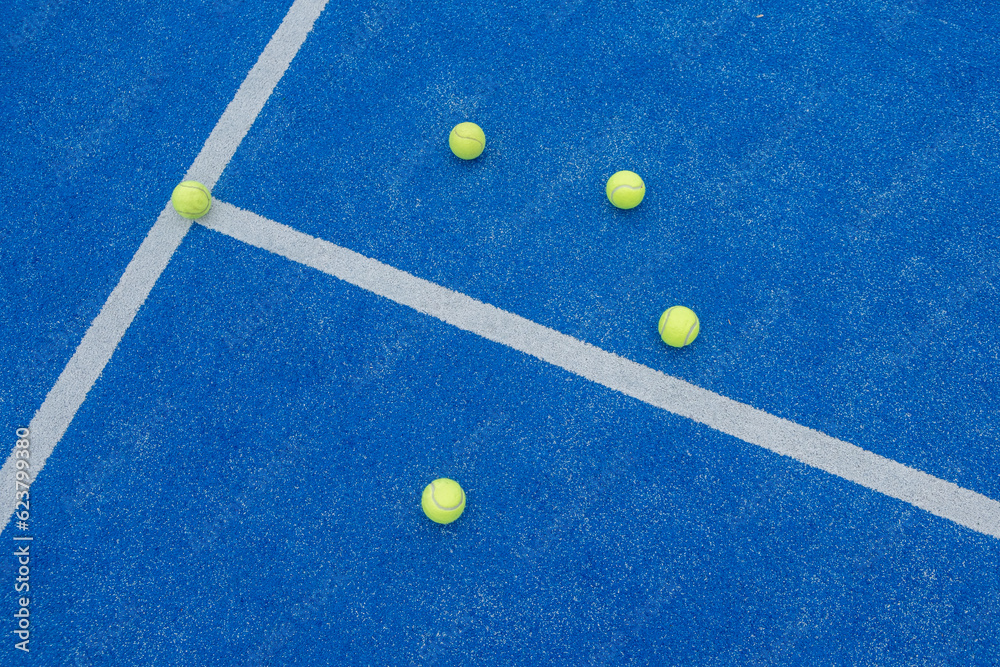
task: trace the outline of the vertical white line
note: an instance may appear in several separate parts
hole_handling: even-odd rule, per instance
[[[42,469],[116,349],[135,316],[190,228],[191,223],[176,215],[168,203],[147,235],[51,390],[29,424],[31,448],[30,472],[32,481]],[[219,120],[187,174],[187,178],[199,180],[210,188],[214,186],[325,7],[328,0],[296,0]],[[15,511],[15,459],[12,451],[0,470],[0,510],[6,525]]]

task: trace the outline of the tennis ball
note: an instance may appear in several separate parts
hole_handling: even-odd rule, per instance
[[[205,215],[211,209],[211,196],[208,189],[201,183],[194,181],[184,181],[175,187],[171,197],[171,201],[176,211],[183,217],[190,219],[197,219]]]
[[[661,337],[664,342],[674,347],[683,347],[694,341],[700,330],[700,324],[697,315],[689,308],[682,306],[673,306],[662,313],[659,320],[658,329]]]
[[[442,524],[448,524],[459,518],[465,509],[466,500],[464,491],[458,483],[450,479],[444,478],[439,478],[427,485],[423,492],[421,502],[423,511],[432,521]]]
[[[638,205],[644,197],[645,191],[644,181],[635,173],[626,170],[617,172],[611,176],[606,185],[606,193],[609,200],[613,205],[621,209],[631,209]]]
[[[477,125],[470,122],[464,122],[455,126],[452,130],[449,137],[449,145],[453,153],[461,159],[470,160],[477,158],[484,150],[486,141],[484,131]]]

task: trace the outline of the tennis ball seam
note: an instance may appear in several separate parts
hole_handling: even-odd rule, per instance
[[[695,314],[695,320],[689,328],[680,346],[683,347],[691,343],[696,335],[696,330],[700,329],[700,323]],[[665,311],[658,327],[658,331],[662,338],[663,334],[669,323],[672,314],[674,310],[682,307],[678,306],[672,306]]]
[[[623,184],[615,187],[612,191],[612,200],[616,197],[619,191],[624,188],[630,190],[636,191],[640,191],[644,190],[644,186],[632,186],[627,184]]]
[[[454,131],[454,135],[459,138],[466,140],[474,141],[474,142],[483,147],[484,147],[484,142],[480,141],[478,138],[464,135],[457,131]]]
[[[183,181],[176,186],[171,196],[171,201],[174,208],[182,217],[194,220],[202,217],[211,210],[212,202],[211,194],[204,185],[196,181]],[[204,205],[196,208],[190,205],[200,203],[204,197]]]
[[[698,325],[696,320],[690,327],[683,340],[683,345],[688,345],[691,339],[691,335],[694,330]],[[670,318],[670,313],[669,311],[673,311],[676,307],[676,306],[669,308],[668,314],[667,318],[664,324],[666,325]]]
[[[627,170],[622,170],[614,173],[608,180],[606,187],[607,198],[615,207],[628,210],[635,207],[643,200],[645,193],[645,184],[640,176],[634,172]]]
[[[195,192],[199,194],[205,194],[203,189],[196,186],[188,185],[183,183],[178,186],[185,190],[189,190]],[[207,204],[205,207],[198,210],[204,210],[207,208]]]
[[[454,506],[444,506],[439,503],[436,497],[437,488],[433,482],[431,484],[431,500],[437,508],[443,511],[452,511],[457,509],[464,503],[465,499],[464,489],[462,491],[459,500]]]

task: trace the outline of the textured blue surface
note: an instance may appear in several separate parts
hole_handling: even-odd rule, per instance
[[[43,651],[120,664],[178,663],[196,647],[199,664],[291,664],[555,664],[792,663],[825,657],[844,664],[880,664],[993,655],[973,641],[995,639],[998,544],[906,506],[704,429],[265,253],[198,229],[168,271],[48,466],[34,501],[42,510],[38,642]],[[421,517],[418,498],[424,482],[444,474],[463,481],[470,505],[460,521],[442,528]]]
[[[349,664],[720,664],[995,665],[1000,542],[647,406],[312,271],[196,226],[173,259],[31,491],[37,552],[32,662],[39,664]],[[328,7],[214,191],[215,196],[669,373],[1000,499],[997,202],[998,11],[956,2],[601,3],[384,3]],[[22,186],[1,194],[5,365],[0,370],[0,415],[9,433],[28,422],[289,5],[232,1],[83,6],[17,2],[0,20],[8,45],[0,68],[10,102],[0,107],[8,175]],[[455,524],[437,527],[419,513],[419,491],[437,476],[454,477],[468,490],[469,508]],[[656,339],[655,319],[674,302],[692,306],[702,318],[702,335],[689,349],[668,350]],[[640,172],[649,190],[640,208],[619,212],[603,198],[604,180],[619,168]],[[447,131],[460,120],[475,120],[488,134],[483,158],[467,164],[447,153]],[[114,206],[92,200],[106,190]]]
[[[1000,54],[996,40],[940,21],[909,6],[887,13],[866,2],[830,8],[820,2],[744,13],[717,2],[675,12],[637,5],[635,22],[613,20],[622,10],[570,3],[563,14],[540,14],[528,4],[483,15],[446,4],[427,17],[384,9],[368,16],[377,29],[351,51],[340,42],[358,21],[357,13],[332,10],[320,24],[217,187],[222,198],[642,362],[995,497],[1000,497],[999,414],[991,401],[1000,389],[998,267],[1000,241],[993,215],[1000,190],[996,123]],[[704,323],[698,349],[667,356],[655,338],[658,313],[677,302],[695,308]],[[649,187],[644,205],[625,214],[612,209],[602,194],[606,177],[624,167],[641,173]],[[470,165],[441,149],[451,125],[471,118],[487,130],[488,151]]]
[[[0,110],[0,125],[8,157],[2,168],[9,186],[0,190],[0,254],[4,316],[0,324],[6,362],[0,368],[0,422],[10,428],[27,424],[55,381],[163,207],[286,12],[287,2],[267,3],[252,14],[236,10],[239,1],[191,2],[70,3],[44,0],[40,2],[19,2],[0,16],[0,82],[6,92]]]

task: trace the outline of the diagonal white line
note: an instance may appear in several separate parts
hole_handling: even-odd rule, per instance
[[[198,180],[211,190],[214,186],[310,32],[329,0],[296,0],[242,84],[215,127],[188,172],[187,178]]]
[[[1000,502],[822,433],[720,395],[603,350],[536,323],[323,240],[308,236],[292,228],[218,201],[211,217],[203,219],[206,226],[246,243],[316,269],[479,336],[520,351],[646,403],[693,420],[717,430],[912,505],[986,535],[1000,539]]]
[[[29,425],[31,479],[35,479],[74,418],[77,411],[110,359],[132,321],[192,224],[179,217],[168,203],[138,250]],[[226,109],[186,176],[201,181],[211,188],[215,184],[303,43],[329,0],[296,0]],[[9,521],[16,507],[15,486],[15,458],[12,450],[0,471],[0,507],[4,525]]]

